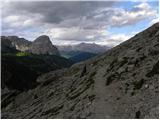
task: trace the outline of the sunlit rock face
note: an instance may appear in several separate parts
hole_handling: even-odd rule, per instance
[[[32,42],[27,40],[23,38],[19,38],[18,36],[9,36],[5,38],[9,39],[11,41],[13,48],[14,46],[17,50],[21,51],[25,52],[23,51],[28,51]]]

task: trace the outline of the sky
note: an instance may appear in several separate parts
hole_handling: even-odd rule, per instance
[[[159,10],[159,5],[158,0],[140,0],[136,2],[132,0],[128,1],[113,0],[109,1],[51,1],[40,1],[36,0],[32,1],[12,1],[8,0],[3,2],[1,8],[1,24],[2,28],[1,30],[1,34],[6,36],[13,35],[19,36],[31,41],[35,40],[38,36],[43,35],[48,35],[54,45],[66,45],[77,44],[83,42],[89,43],[93,43],[110,46],[114,46],[130,38],[139,32],[145,29],[158,21]]]

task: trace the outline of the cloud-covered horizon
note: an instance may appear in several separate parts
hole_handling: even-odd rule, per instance
[[[44,34],[49,36],[54,44],[74,44],[84,42],[91,43],[104,44],[109,46],[113,46],[118,44],[126,40],[142,30],[158,21],[158,2],[154,1],[155,2],[131,2],[101,1],[102,2],[94,1],[58,1],[60,2],[54,1],[32,1],[26,2],[15,1],[13,2],[4,2],[2,6],[2,35],[16,35],[25,38],[29,40],[33,40],[37,37]]]

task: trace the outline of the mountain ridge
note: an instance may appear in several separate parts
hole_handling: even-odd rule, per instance
[[[100,45],[93,43],[79,43],[81,44],[71,45],[61,45],[60,47],[60,45],[56,47],[60,50],[59,51],[63,53],[63,51],[67,52],[74,51],[80,51],[93,53],[97,54],[98,53],[103,53],[107,51],[109,48],[110,50],[110,47],[102,45]]]
[[[10,45],[8,44],[9,47],[12,47],[20,51],[25,52],[29,52],[35,54],[43,54],[56,55],[60,55],[58,49],[54,46],[50,40],[50,38],[49,37],[45,35],[42,35],[40,36],[33,41],[32,42],[27,40],[23,38],[19,38],[18,36],[1,36],[2,41],[4,41],[3,43],[5,42],[6,39],[12,43]],[[3,44],[1,45],[3,46]]]

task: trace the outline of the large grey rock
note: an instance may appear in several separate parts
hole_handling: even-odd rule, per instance
[[[55,55],[59,55],[59,53],[58,49],[54,46],[52,44],[48,36],[44,35],[43,35],[39,37],[34,41],[33,41],[32,45],[30,47],[29,51],[34,54],[44,54]]]
[[[122,119],[129,118],[127,119],[136,118],[159,118],[158,112],[159,98],[159,73],[158,68],[159,54],[159,27],[158,23],[154,25],[125,42],[113,48],[102,55],[100,55],[87,61],[76,64],[69,68],[61,71],[55,71],[47,73],[39,77],[37,81],[39,84],[37,87],[31,90],[23,92],[15,96],[13,101],[10,97],[10,101],[7,105],[5,102],[5,107],[2,107],[2,118],[71,118],[124,118]]]

